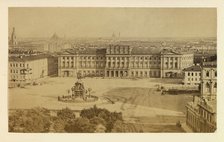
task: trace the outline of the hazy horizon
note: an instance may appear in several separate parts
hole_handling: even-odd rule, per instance
[[[59,37],[74,38],[100,38],[98,37],[106,38],[111,37],[113,33],[118,37],[120,33],[120,38],[193,38],[197,38],[216,37],[217,31],[217,15],[216,8],[24,8],[9,8],[9,34],[11,33],[12,27],[16,27],[16,34],[18,38],[50,38],[55,32]]]

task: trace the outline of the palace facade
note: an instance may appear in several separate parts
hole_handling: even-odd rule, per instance
[[[79,48],[63,51],[58,57],[58,76],[63,77],[75,77],[79,73],[83,76],[95,76],[119,78],[132,77],[139,77],[144,78],[151,77],[153,78],[178,77],[182,75],[182,70],[193,65],[193,53],[180,53],[172,51],[165,50],[161,51],[151,51],[150,49],[140,48],[134,48],[127,45],[109,45],[109,47],[97,49],[93,48]]]

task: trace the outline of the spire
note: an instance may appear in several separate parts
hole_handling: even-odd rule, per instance
[[[16,34],[15,31],[15,27],[13,27],[13,29],[10,40],[10,45],[12,46],[16,46],[17,44]]]

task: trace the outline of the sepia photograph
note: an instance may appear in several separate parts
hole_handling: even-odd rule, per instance
[[[15,133],[214,133],[217,129],[217,8],[164,8],[142,7],[8,7],[8,133]]]

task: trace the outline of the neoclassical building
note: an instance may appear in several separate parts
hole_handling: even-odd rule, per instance
[[[149,49],[145,48],[137,48],[131,47],[127,45],[109,45],[108,47],[104,48],[97,49],[93,48],[79,48],[75,49],[67,50],[59,54],[58,61],[58,76],[65,77],[72,77],[76,76],[78,72],[83,76],[95,76],[119,78],[126,77],[140,77],[144,78],[149,77],[177,77],[182,74],[182,70],[185,68],[193,65],[193,53],[179,53],[172,51],[165,50],[163,51],[153,51]]]
[[[200,87],[201,91],[200,96],[195,96],[192,102],[189,102],[186,106],[186,123],[193,131],[198,132],[214,132],[216,129],[216,127],[217,105],[216,107],[217,101],[216,97],[217,95],[217,63],[218,62],[215,61],[211,62],[205,62],[202,64],[201,75],[201,80]]]

